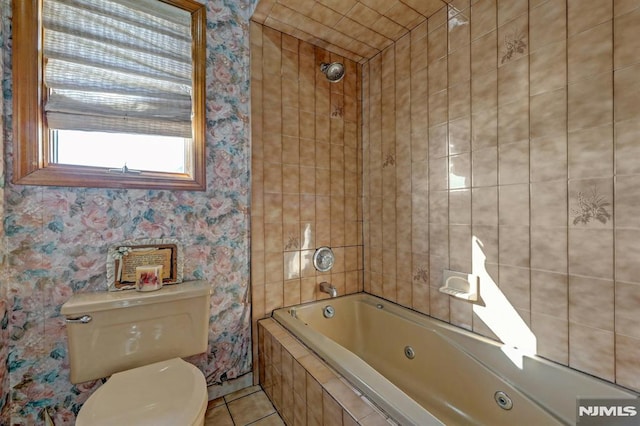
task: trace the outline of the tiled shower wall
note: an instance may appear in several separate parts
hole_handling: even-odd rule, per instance
[[[252,209],[251,235],[252,297],[254,351],[258,350],[256,320],[269,315],[273,309],[311,301],[329,296],[318,292],[318,284],[323,281],[333,283],[340,295],[362,291],[363,274],[362,231],[361,147],[359,133],[361,109],[359,100],[360,67],[354,62],[260,24],[251,21],[252,103]],[[330,246],[334,250],[336,261],[331,273],[317,273],[312,262],[313,251],[320,246]],[[320,71],[321,62],[344,62],[346,72],[344,80],[331,84]]]
[[[441,11],[363,66],[363,97],[365,290],[481,334],[493,336],[492,330],[474,312],[470,303],[438,293],[444,269],[472,272],[484,266],[512,307],[536,336],[538,352],[544,357],[631,388],[640,389],[640,186],[640,2],[631,0],[517,0],[461,0]],[[479,239],[486,262],[472,254],[472,237]],[[502,321],[511,321],[505,310]]]

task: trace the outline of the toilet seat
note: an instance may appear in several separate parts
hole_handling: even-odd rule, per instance
[[[202,425],[208,401],[206,381],[201,371],[191,364],[179,358],[168,360],[113,374],[109,380],[90,396],[81,409],[76,420],[76,426],[128,425],[148,426]]]

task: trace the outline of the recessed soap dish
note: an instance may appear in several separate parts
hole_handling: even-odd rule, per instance
[[[470,301],[477,301],[478,287],[478,281],[479,277],[476,275],[447,270],[444,270],[443,275],[443,286],[439,288],[439,292],[447,294],[454,297]]]

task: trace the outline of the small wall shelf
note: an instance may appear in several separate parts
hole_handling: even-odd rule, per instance
[[[478,276],[476,275],[470,274],[447,270],[443,270],[443,286],[439,288],[439,292],[461,299],[474,302],[478,300]]]

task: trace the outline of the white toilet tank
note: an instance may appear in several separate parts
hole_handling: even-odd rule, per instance
[[[193,281],[164,287],[155,292],[141,292],[133,291],[81,293],[73,295],[61,308],[61,312],[67,319],[68,347],[72,384],[109,376],[115,373],[160,361],[202,353],[207,350],[210,298],[210,284],[204,281]]]

